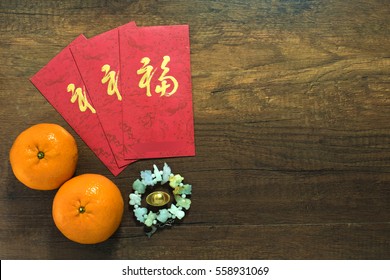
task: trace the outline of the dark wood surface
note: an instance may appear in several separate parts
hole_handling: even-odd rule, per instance
[[[159,1],[18,1],[2,0],[0,4],[0,103],[1,134],[0,139],[0,259],[390,259],[390,2],[386,0],[328,1],[313,0]],[[43,122],[54,122],[68,129],[77,139],[80,155],[76,174],[99,173],[113,180],[120,188],[127,204],[131,184],[138,176],[140,170],[149,169],[153,163],[162,164],[164,160],[144,160],[132,164],[117,177],[113,176],[27,79],[35,73],[81,32],[90,37],[123,24],[133,20],[140,26],[180,24],[190,24],[190,31],[194,111],[197,156],[166,160],[176,173],[181,173],[193,185],[192,208],[183,223],[147,238],[127,207],[119,230],[106,242],[95,245],[82,245],[69,241],[56,229],[51,216],[51,203],[56,191],[44,192],[31,190],[16,181],[7,158],[13,141],[20,132],[31,125]]]

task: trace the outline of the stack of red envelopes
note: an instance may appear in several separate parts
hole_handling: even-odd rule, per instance
[[[30,79],[35,86],[116,177],[126,166],[138,159],[189,156],[195,155],[190,60],[189,29],[187,25],[137,27],[134,21],[89,39],[81,34]]]

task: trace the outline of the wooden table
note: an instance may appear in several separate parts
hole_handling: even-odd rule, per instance
[[[300,0],[162,1],[105,1],[99,0],[77,1],[20,1],[2,0],[0,6],[0,59],[1,63],[0,88],[1,153],[0,171],[0,259],[390,259],[390,2],[377,0],[341,1]],[[137,26],[190,24],[190,31],[194,111],[195,117],[196,157],[166,159],[176,172],[180,173],[193,185],[192,208],[182,223],[147,238],[127,206],[120,228],[108,241],[95,245],[81,245],[68,240],[56,229],[51,216],[51,206],[55,191],[36,191],[25,188],[14,176],[7,158],[13,141],[20,132],[33,124],[48,122],[60,124],[75,136],[80,154],[76,175],[87,173],[100,173],[113,180],[120,188],[127,205],[131,183],[139,176],[139,171],[151,168],[153,163],[161,165],[165,159],[143,160],[131,165],[115,178],[27,79],[33,75],[80,33],[91,37],[130,21],[136,21]]]

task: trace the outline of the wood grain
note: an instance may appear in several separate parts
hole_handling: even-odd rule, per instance
[[[390,4],[384,0],[330,1],[309,0],[147,1],[17,1],[3,0],[0,4],[0,100],[1,140],[0,151],[0,259],[321,259],[390,259],[390,34]],[[13,175],[8,160],[8,152],[16,136],[28,126],[42,122],[54,122],[63,126],[75,136],[80,150],[80,157],[76,174],[97,173],[107,176],[119,186],[126,201],[130,191],[130,186],[140,170],[151,168],[153,163],[162,164],[164,160],[145,160],[134,163],[117,177],[113,177],[76,134],[27,80],[81,32],[90,37],[131,21],[135,21],[140,26],[182,24],[190,24],[191,55],[196,145],[196,157],[167,159],[175,172],[181,173],[193,186],[193,202],[189,214],[181,224],[162,231],[148,239],[127,208],[119,231],[108,242],[90,246],[80,245],[67,240],[56,229],[51,217],[51,205],[55,192],[39,192],[25,188]]]

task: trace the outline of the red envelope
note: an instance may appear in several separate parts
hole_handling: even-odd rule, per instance
[[[155,158],[185,156],[191,156],[195,154],[191,80],[190,61],[189,27],[185,24],[175,26],[159,26],[138,28],[134,30],[119,28],[121,71],[121,87],[123,95],[123,111],[125,158],[137,159],[142,158]]]
[[[62,116],[75,131],[115,176],[119,174],[124,168],[119,168],[117,165],[97,115],[96,110],[93,105],[86,90],[70,50],[71,47],[87,40],[83,35],[80,35],[30,79],[35,86],[48,101]]]
[[[120,77],[119,48],[118,27],[109,31],[84,41],[71,47],[71,51],[89,95],[96,110],[96,112],[110,145],[117,163],[120,168],[134,162],[134,160],[125,160],[123,154],[123,140],[122,117],[122,94],[119,83]],[[130,22],[120,28],[132,30],[136,28],[135,22]]]

